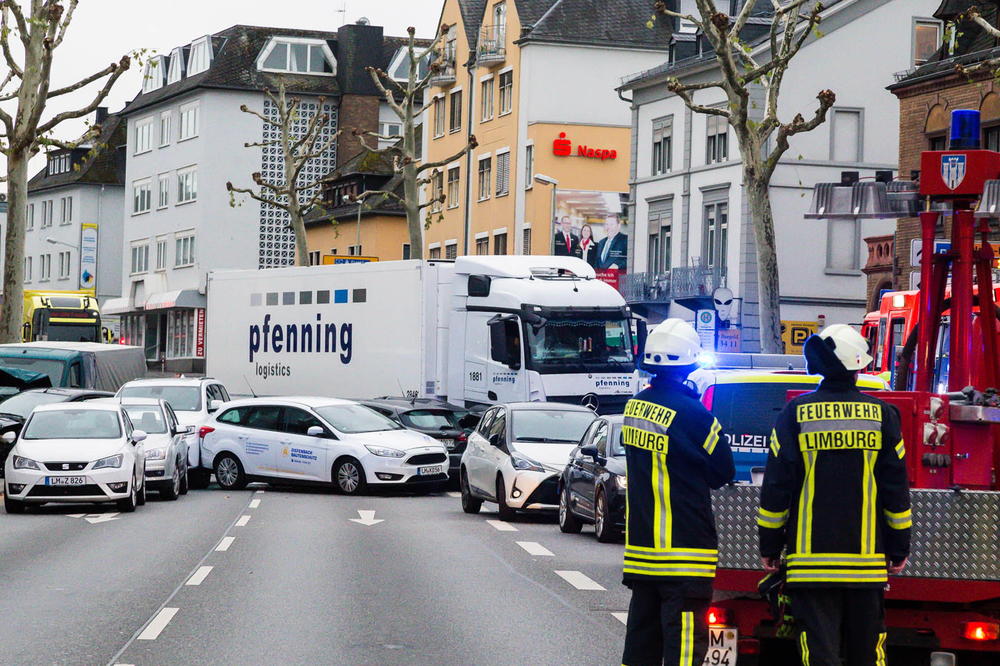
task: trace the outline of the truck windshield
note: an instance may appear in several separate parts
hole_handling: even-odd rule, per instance
[[[19,355],[17,356],[4,356],[0,357],[0,365],[15,367],[20,369],[43,373],[49,376],[52,386],[62,386],[65,364],[63,361],[48,359],[33,358]]]
[[[529,323],[525,325],[525,337],[527,342],[526,359],[529,368],[544,374],[575,372],[631,372],[634,368],[630,328],[626,319],[598,319],[592,320],[570,319],[548,319],[539,329]]]
[[[69,324],[49,323],[46,331],[47,341],[54,341],[81,342],[100,342],[99,332],[99,328],[93,324]]]

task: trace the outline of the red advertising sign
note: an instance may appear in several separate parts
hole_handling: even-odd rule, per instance
[[[577,146],[576,155],[580,157],[599,159],[602,161],[618,159],[617,149],[597,148],[581,144]],[[573,146],[572,142],[567,136],[565,132],[561,132],[558,138],[553,141],[553,155],[561,157],[568,157],[573,155]]]
[[[201,358],[205,356],[205,319],[206,313],[205,309],[201,308],[196,310],[196,333],[195,356]]]
[[[619,288],[620,277],[623,272],[621,269],[596,269],[596,275],[597,279],[608,284],[618,290]]]

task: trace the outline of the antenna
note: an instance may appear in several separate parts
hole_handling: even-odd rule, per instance
[[[248,386],[253,397],[253,398],[257,398],[258,396],[253,389],[246,375],[243,375],[244,380]]]
[[[397,384],[400,390],[400,394],[404,399],[407,398],[406,392],[404,390],[400,381],[399,382],[398,375],[396,378]],[[411,396],[410,402],[412,407],[415,405],[416,396]]]
[[[341,24],[346,24],[347,0],[344,0],[342,8],[338,10],[334,10],[335,13],[339,13],[342,15]]]

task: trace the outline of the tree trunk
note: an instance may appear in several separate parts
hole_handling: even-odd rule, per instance
[[[2,306],[0,306],[0,343],[16,343],[22,341],[25,228],[28,195],[27,190],[29,152],[25,150],[20,152],[13,152],[8,155],[7,167],[8,171],[8,206],[6,239],[4,253],[3,281],[4,289]]]
[[[309,266],[309,255],[306,231],[302,211],[296,206],[290,213],[290,221],[295,237],[297,266]]]
[[[423,222],[421,218],[419,188],[417,184],[417,166],[415,162],[411,162],[403,167],[404,199],[410,243],[410,259],[423,259]]]
[[[779,274],[777,260],[773,213],[769,196],[768,181],[759,177],[756,173],[749,169],[744,169],[744,178],[756,243],[759,314],[761,347],[763,353],[784,353],[781,337],[780,297]]]

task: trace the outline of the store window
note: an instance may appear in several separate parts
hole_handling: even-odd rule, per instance
[[[195,326],[196,322],[195,310],[172,310],[167,313],[167,346],[166,353],[168,359],[187,358],[194,357]]]
[[[119,342],[124,345],[143,346],[144,342],[145,323],[143,315],[123,315],[121,318],[121,327],[119,337]]]

